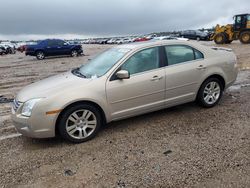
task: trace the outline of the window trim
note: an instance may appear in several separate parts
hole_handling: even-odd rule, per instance
[[[205,58],[204,53],[199,50],[198,50],[195,48],[191,46],[184,44],[172,44],[168,45],[160,46],[163,48],[164,52],[164,56],[166,67],[176,66],[180,64],[187,63],[199,60],[204,60]],[[193,60],[181,62],[176,64],[170,65],[168,64],[168,60],[167,53],[165,47],[167,47],[168,46],[184,46],[192,49],[194,58]],[[204,58],[197,59],[195,55],[195,50],[201,53],[203,57]]]

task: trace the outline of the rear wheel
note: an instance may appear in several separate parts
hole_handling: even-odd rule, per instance
[[[210,78],[203,82],[203,83],[200,88],[197,96],[197,100],[201,106],[208,108],[211,107],[215,106],[220,100],[222,96],[223,92],[223,88],[222,84],[220,80],[216,78]]]
[[[250,31],[246,31],[241,33],[239,38],[241,42],[241,43],[245,44],[249,44],[250,42]]]
[[[227,40],[227,38],[225,34],[223,33],[219,33],[215,35],[214,42],[217,44],[225,44]]]
[[[98,109],[97,110],[94,106],[87,104],[78,104],[71,107],[64,112],[60,116],[58,127],[59,132],[62,137],[67,140],[75,143],[79,143],[87,141],[91,139],[96,136],[101,127],[101,115]]]
[[[43,51],[37,51],[36,54],[37,59],[40,60],[44,59],[45,57],[45,55]]]

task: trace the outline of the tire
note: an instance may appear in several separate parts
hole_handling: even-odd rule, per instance
[[[202,39],[199,37],[197,37],[196,40],[199,41]]]
[[[199,90],[197,97],[197,101],[201,107],[210,108],[216,105],[220,100],[222,96],[223,92],[223,87],[221,81],[217,78],[212,78],[214,77],[210,78],[209,78],[203,82]]]
[[[85,142],[95,137],[100,129],[102,124],[102,118],[101,114],[97,108],[91,105],[86,103],[87,104],[81,103],[83,104],[77,104],[65,110],[59,117],[58,125],[57,126],[59,132],[61,136],[62,137],[68,141],[75,143],[80,143]]]
[[[43,60],[45,57],[45,55],[43,51],[37,51],[36,54],[36,58],[39,60]]]
[[[250,44],[250,31],[245,31],[241,33],[239,38],[241,43],[244,44]]]
[[[219,33],[215,35],[214,42],[217,44],[225,44],[227,40],[227,38],[225,34],[226,33]]]
[[[72,50],[71,53],[71,57],[77,57],[78,55],[78,54],[77,50]]]

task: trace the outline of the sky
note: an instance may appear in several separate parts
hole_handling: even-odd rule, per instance
[[[243,13],[250,13],[249,0],[0,0],[0,40],[23,40],[51,38],[58,38],[71,39],[78,38],[101,37],[115,36],[138,35],[154,32],[158,32],[178,30],[205,28],[215,26],[217,23],[221,24],[232,23],[232,19],[233,15]]]

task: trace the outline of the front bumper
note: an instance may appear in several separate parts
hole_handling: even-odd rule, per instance
[[[11,117],[14,125],[18,132],[25,136],[35,138],[46,138],[55,137],[55,129],[54,118],[56,117],[51,116],[51,115],[47,117],[45,113],[43,114],[45,115],[37,114],[35,111],[34,115],[32,110],[32,116],[30,117],[26,117],[20,114],[22,106],[21,106],[15,111],[13,107],[12,108],[12,112]]]

